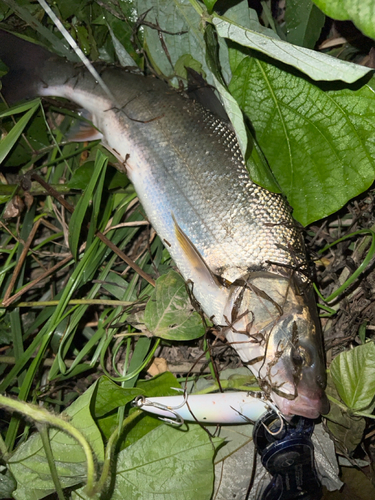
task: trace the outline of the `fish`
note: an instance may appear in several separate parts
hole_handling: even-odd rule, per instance
[[[2,79],[2,93],[9,102],[30,98],[55,96],[70,100],[89,113],[94,127],[84,133],[84,140],[101,138],[103,145],[116,156],[133,185],[150,222],[166,247],[200,307],[257,378],[265,397],[274,402],[285,417],[299,415],[313,419],[328,412],[328,401],[325,393],[326,379],[325,360],[321,329],[311,282],[306,272],[306,254],[302,235],[284,198],[257,185],[250,178],[236,136],[227,123],[199,103],[167,85],[162,79],[95,62],[95,67],[110,91],[110,96],[83,65],[71,63],[41,47],[1,30],[0,35],[0,58],[10,69]]]

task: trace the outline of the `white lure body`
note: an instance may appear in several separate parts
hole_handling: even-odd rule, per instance
[[[186,397],[184,395],[146,398],[140,397],[135,400],[134,405],[147,412],[169,419],[184,421],[196,421],[204,423],[223,424],[246,424],[255,422],[274,405],[261,399],[255,397],[246,392],[232,392],[194,395],[190,395]]]

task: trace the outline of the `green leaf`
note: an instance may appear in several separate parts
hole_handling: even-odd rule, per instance
[[[69,245],[73,256],[77,259],[78,248],[82,227],[86,213],[92,200],[93,193],[99,177],[104,173],[108,160],[108,158],[99,150],[98,150],[90,181],[83,195],[80,199],[76,206],[69,225]]]
[[[178,388],[180,385],[174,376],[169,371],[147,380],[142,380],[138,382],[136,388],[132,389],[124,389],[117,386],[120,391],[115,390],[115,394],[109,401],[110,405],[116,398],[119,402],[123,397],[120,392],[121,390],[125,394],[134,394],[132,399],[139,395],[144,395],[148,397],[161,396],[166,396],[179,394],[172,388]],[[142,416],[137,419],[134,423],[126,428],[126,432],[125,439],[121,439],[119,445],[122,450],[136,442],[155,428],[165,423],[154,416],[150,416],[147,412],[143,412]],[[98,424],[104,436],[108,438],[118,425],[118,413],[107,415],[98,419]],[[104,399],[107,396],[103,395]]]
[[[70,50],[70,48],[67,43],[59,38],[48,28],[41,23],[38,18],[41,14],[42,10],[39,11],[36,16],[33,16],[27,7],[31,8],[29,3],[12,0],[3,0],[7,5],[16,12],[19,17],[29,26],[31,26],[40,34],[42,39],[47,39],[52,49],[52,50],[61,56],[66,58],[74,62],[78,62],[79,59],[75,52]],[[20,37],[27,40],[32,41],[29,37]],[[22,3],[25,7],[20,5]]]
[[[303,47],[298,47],[289,43],[271,37],[253,30],[251,30],[232,22],[224,16],[220,16],[213,14],[212,21],[216,28],[219,36],[229,39],[241,45],[258,51],[268,56],[281,62],[296,68],[310,77],[315,80],[329,81],[340,80],[349,83],[353,83],[368,73],[369,69],[347,62],[332,57]]]
[[[146,397],[171,396],[180,395],[180,392],[176,392],[175,388],[180,388],[180,384],[172,373],[166,372],[147,380],[142,380],[138,382],[136,388],[139,392],[139,394],[145,394]],[[164,422],[155,416],[151,416],[145,412],[137,424],[128,429],[125,441],[121,443],[122,450],[123,449],[133,444],[157,427],[164,424]]]
[[[14,497],[18,500],[36,500],[54,492],[55,490],[47,460],[39,433],[35,433],[23,444],[18,448],[9,461],[9,467],[17,482],[17,489],[14,493]],[[64,488],[83,482],[86,477],[86,462],[84,453],[77,441],[67,434],[59,430],[50,429],[49,433],[51,445],[57,469],[61,483]],[[104,457],[104,449],[101,435],[90,413],[90,404],[97,384],[94,384],[64,412],[70,419],[70,423],[78,429],[85,436],[96,455],[97,460],[103,461]]]
[[[27,135],[27,142],[22,139],[17,142],[12,149],[6,159],[6,167],[23,165],[30,161],[32,162],[36,160],[35,151],[42,151],[50,146],[50,135],[47,131],[44,114],[40,108],[39,108],[29,122],[24,131]],[[6,125],[7,127],[10,123],[10,119]]]
[[[306,80],[283,71],[272,65],[254,58],[244,57],[234,70],[230,90],[250,119],[256,131],[256,137],[283,192],[294,209],[294,217],[305,225],[339,210],[347,201],[365,190],[372,184],[375,174],[375,145],[373,140],[375,128],[372,118],[375,112],[375,79],[357,90],[324,91]],[[237,61],[236,51],[230,51],[230,57]]]
[[[144,393],[142,389],[123,388],[112,381],[107,376],[102,376],[97,383],[97,390],[96,392],[94,412],[96,418],[99,418],[120,407],[120,406],[124,406],[131,401],[137,396]]]
[[[92,177],[93,172],[94,168],[94,161],[88,161],[75,170],[73,174],[68,183],[68,186],[72,189],[86,189]]]
[[[157,72],[166,76],[174,76],[174,67],[178,59],[186,54],[190,54],[198,60],[202,65],[204,72],[208,73],[204,58],[204,45],[203,36],[199,28],[200,18],[188,1],[184,0],[180,1],[158,0],[136,0],[138,15],[142,15],[149,10],[145,19],[149,22],[159,26],[169,33],[163,33],[163,40],[168,48],[168,57],[162,44],[157,30],[144,25],[144,34],[145,48]],[[177,85],[176,78],[172,82]]]
[[[176,389],[181,387],[175,376],[171,372],[166,372],[147,380],[141,380],[137,382],[136,388],[141,390],[147,397],[168,396],[176,395]]]
[[[37,99],[28,104],[29,110],[22,116],[10,131],[0,142],[0,164],[2,163],[13,147],[23,132],[25,128],[31,119],[33,115],[38,108],[41,100]],[[6,116],[10,113],[7,112],[2,115]],[[25,105],[21,108],[25,110]]]
[[[205,5],[207,8],[209,12],[211,12],[217,1],[218,0],[203,0]]]
[[[0,498],[4,499],[8,498],[12,498],[12,493],[16,488],[16,482],[10,471],[3,466],[0,466]]]
[[[133,1],[121,1],[118,5],[122,12],[122,19],[120,19],[111,14],[107,9],[102,9],[102,15],[103,21],[111,30],[110,32],[116,54],[120,61],[122,60],[121,64],[127,64],[131,66],[137,66],[135,65],[143,66],[143,54],[139,54],[138,46],[135,46],[132,42],[134,35],[134,24],[138,18]],[[143,32],[139,31],[138,36],[141,40],[143,36]],[[118,44],[121,44],[127,53],[126,55]],[[117,41],[116,43],[113,38],[113,34]],[[106,45],[109,49],[109,44]],[[142,10],[138,12],[145,12]]]
[[[358,346],[337,356],[331,364],[330,371],[337,390],[342,400],[350,409],[359,411],[367,409],[373,402],[375,397],[375,379],[374,375],[375,355],[375,345],[372,341],[364,345]]]
[[[221,462],[247,444],[252,441],[254,425],[250,424],[248,425],[226,425],[221,427],[217,436],[221,438],[224,442],[215,456],[215,464]],[[215,433],[216,426],[207,426],[212,433]]]
[[[207,433],[197,425],[191,425],[188,432],[165,425],[161,425],[149,433],[133,445],[120,452],[118,458],[116,480],[111,500],[123,500],[124,498],[142,500],[209,500],[212,494],[213,484],[213,459],[215,448],[222,440],[216,438],[210,439]]]
[[[120,300],[124,300],[124,295],[129,285],[127,281],[122,277],[116,274],[117,273],[110,272],[105,283],[103,283],[103,288],[117,299]]]
[[[25,103],[18,104],[5,111],[0,114],[0,118],[2,118],[13,115],[23,113],[32,109],[39,107],[39,106],[41,102],[39,98],[36,99]]]
[[[157,71],[170,78],[173,84],[177,85],[174,68],[179,59],[189,54],[201,65],[202,71],[210,85],[213,85],[221,96],[221,100],[230,120],[234,125],[237,137],[244,155],[247,148],[247,135],[241,111],[224,84],[217,63],[217,43],[215,37],[215,45],[212,41],[213,36],[208,25],[204,38],[201,26],[201,19],[188,0],[160,0],[156,1],[152,0],[138,0],[138,13],[140,14],[151,8],[146,19],[150,22],[157,24],[164,30],[172,34],[163,33],[163,40],[168,49],[169,59],[166,54],[165,47],[161,42],[157,30],[145,27],[145,36],[146,50]],[[221,53],[220,62],[224,62],[225,56]],[[224,51],[223,45],[220,51]],[[208,37],[208,45],[206,43]]]
[[[313,0],[316,5],[328,16],[338,20],[351,20],[357,27],[360,30],[369,37],[375,38],[375,4],[373,0]]]
[[[366,420],[362,417],[356,417],[352,416],[335,403],[330,400],[330,411],[326,418],[328,428],[330,432],[334,437],[340,449],[346,450],[349,453],[355,450],[358,445],[362,440],[364,430],[366,426]],[[331,374],[329,372],[326,391],[327,395],[332,397],[336,400],[339,400],[339,395]]]
[[[316,6],[311,0],[288,0],[286,3],[285,18],[287,38],[288,42],[297,45],[313,49],[320,35],[323,26],[325,22],[325,15]]]
[[[147,329],[157,336],[165,339],[174,340],[189,340],[201,337],[204,333],[204,328],[199,314],[195,311],[191,304],[185,287],[185,283],[182,277],[174,271],[170,271],[169,273],[158,278],[155,288],[151,295],[146,307],[144,319]]]
[[[108,187],[110,190],[118,188],[122,188],[126,187],[129,183],[128,179],[124,173],[119,171],[116,171],[112,177],[111,176],[110,181]]]
[[[118,39],[115,35],[110,25],[108,23],[108,29],[109,29],[115,51],[121,65],[121,66],[126,67],[137,67],[136,63],[127,51],[124,46]],[[123,27],[123,22],[122,25]]]
[[[178,59],[175,65],[175,71],[177,75],[186,80],[187,80],[187,72],[186,68],[191,68],[195,70],[197,72],[201,74],[204,73],[202,68],[202,64],[195,60],[194,57],[189,54],[185,54]],[[204,78],[204,74],[202,75]]]
[[[5,75],[8,71],[8,67],[0,60],[0,78]],[[1,88],[1,81],[0,83],[0,90]]]

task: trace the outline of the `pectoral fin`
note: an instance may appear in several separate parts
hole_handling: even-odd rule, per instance
[[[102,133],[98,130],[95,127],[91,122],[91,115],[86,110],[82,110],[80,114],[83,119],[73,126],[69,132],[66,137],[68,141],[75,142],[85,142],[97,140],[101,140],[103,137]]]

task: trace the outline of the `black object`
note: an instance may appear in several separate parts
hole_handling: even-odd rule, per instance
[[[312,420],[301,417],[294,417],[291,422],[282,421],[274,411],[269,411],[255,424],[253,435],[255,445],[261,457],[262,464],[273,477],[266,489],[259,500],[288,500],[292,499],[305,500],[320,500],[322,496],[322,486],[317,476],[314,464],[314,450],[311,438],[314,428],[314,424]]]

